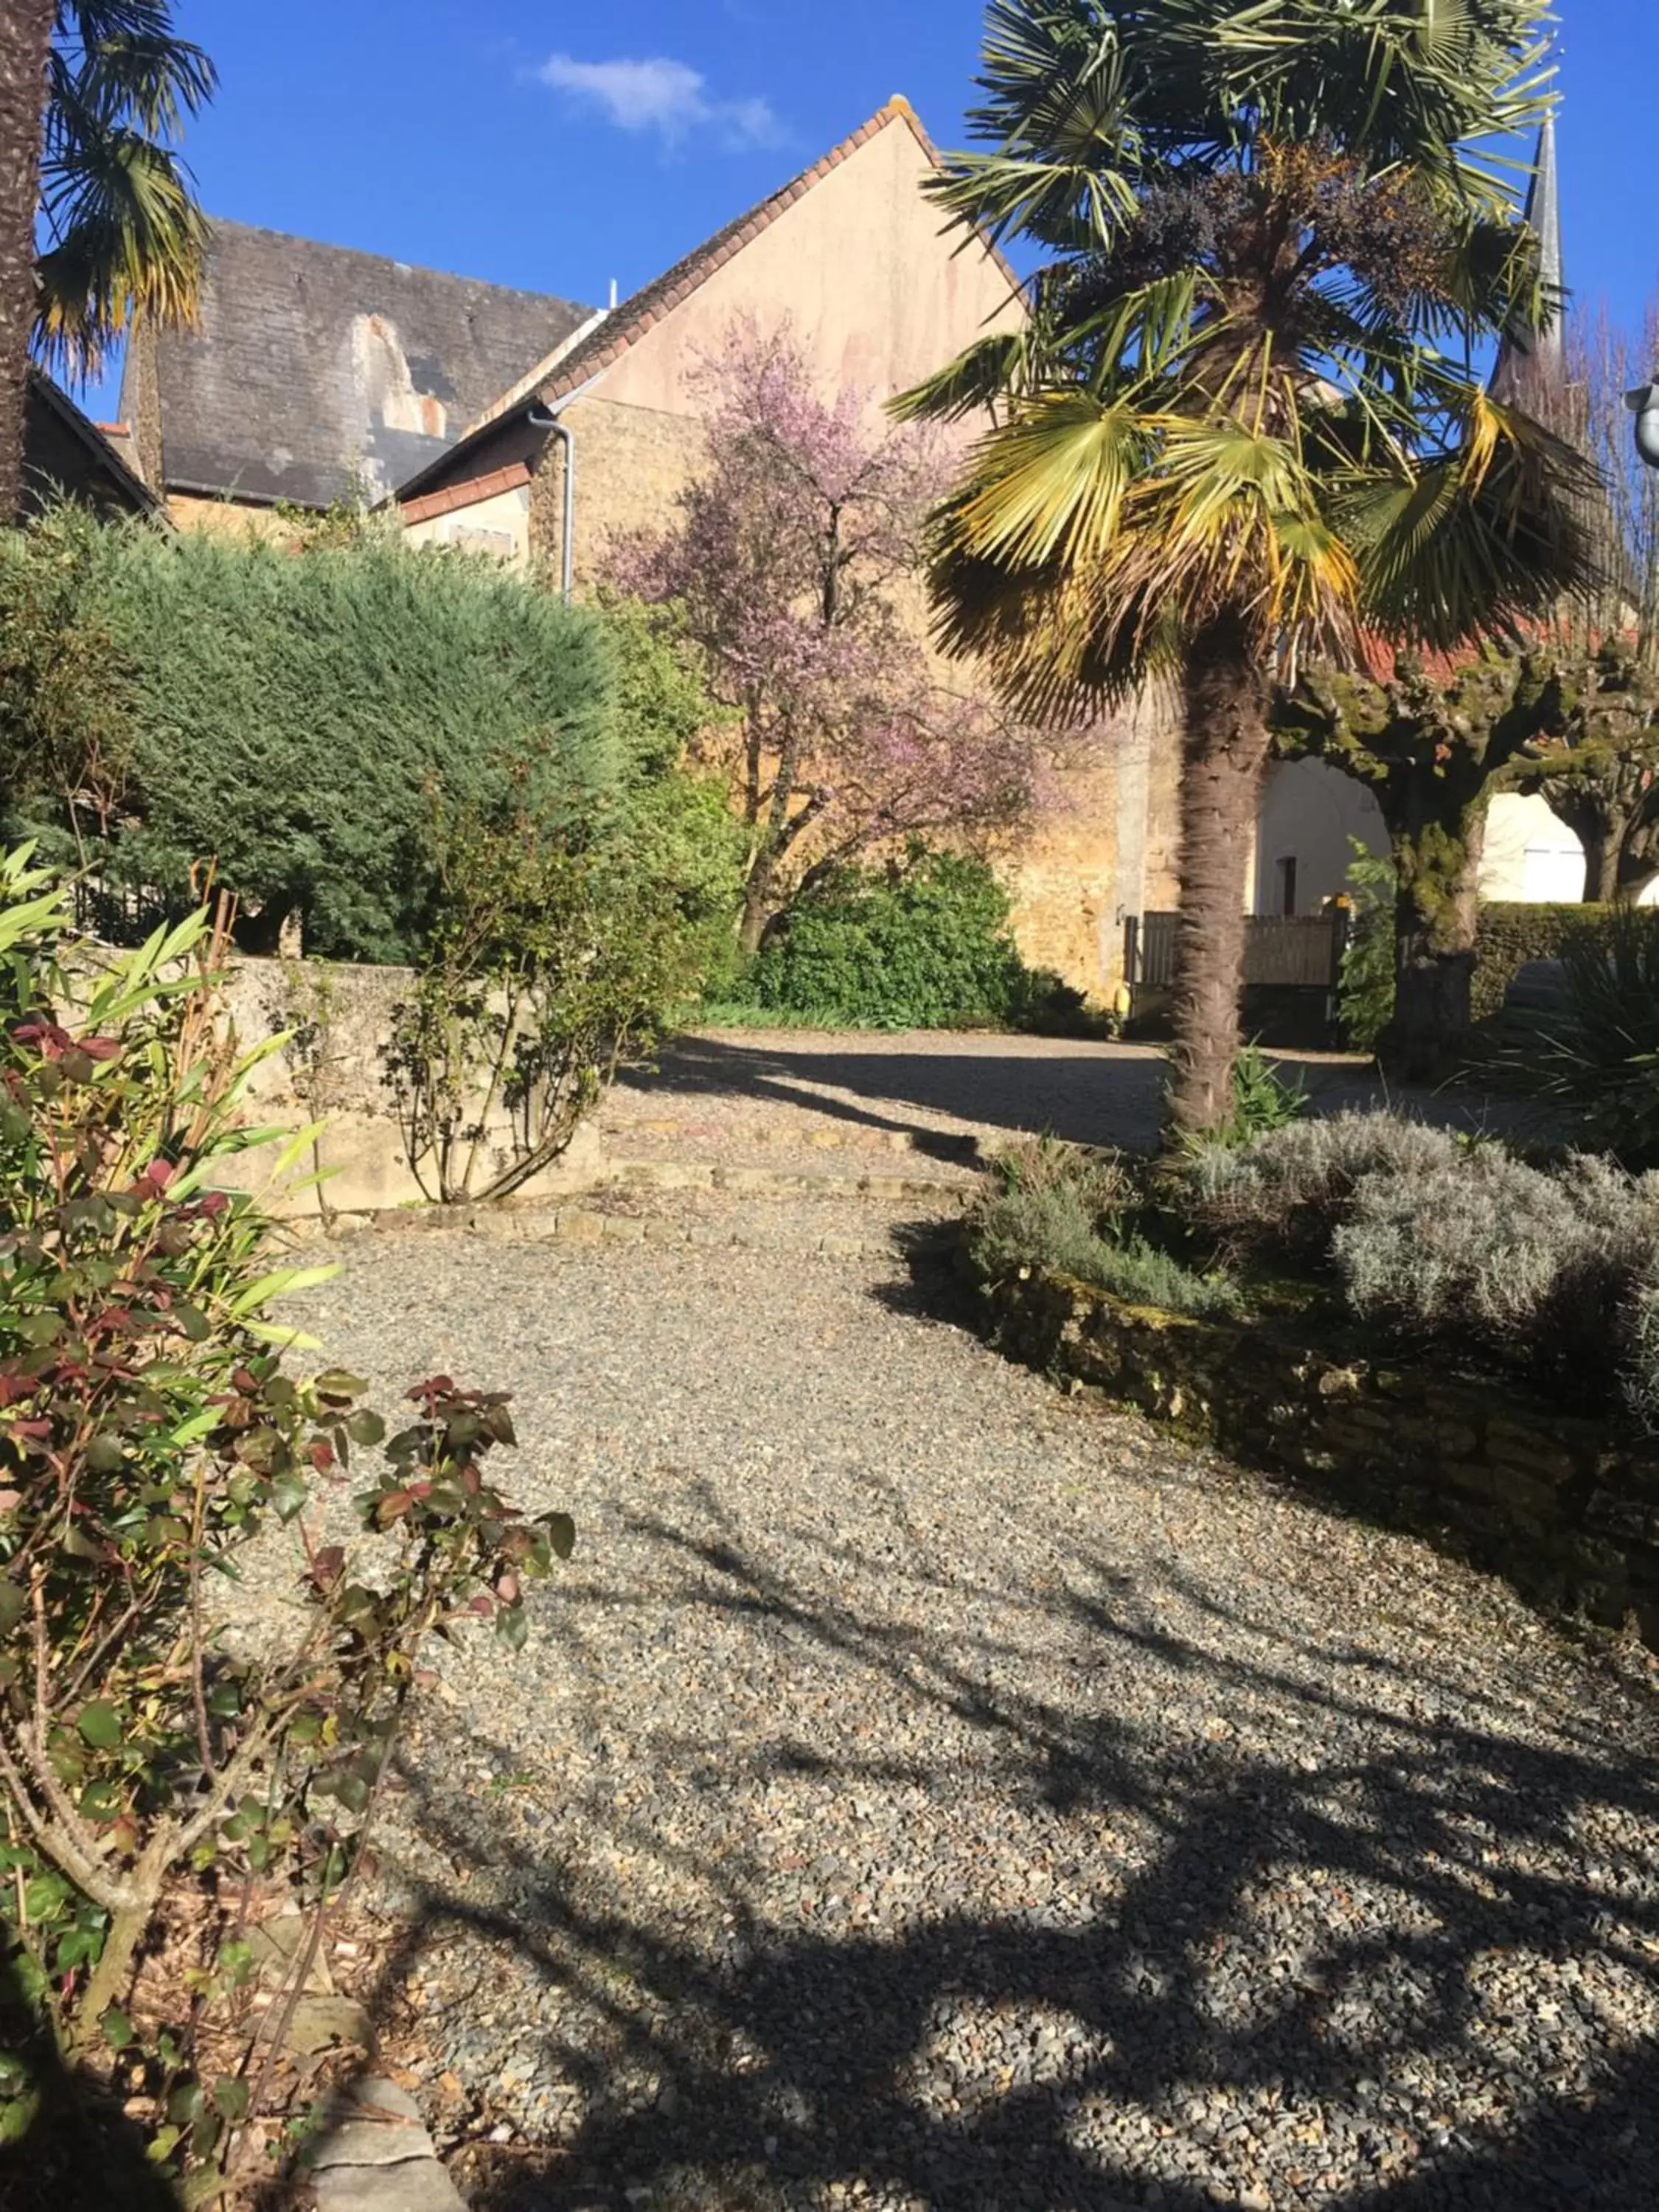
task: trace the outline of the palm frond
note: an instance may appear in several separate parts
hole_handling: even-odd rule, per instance
[[[1448,651],[1483,635],[1524,635],[1529,627],[1554,615],[1563,601],[1593,594],[1604,582],[1592,515],[1596,476],[1583,457],[1526,415],[1478,395],[1459,447],[1425,459],[1409,474],[1395,471],[1354,478],[1335,487],[1331,505],[1340,527],[1357,548],[1365,617],[1376,630],[1403,641]]]
[[[1146,457],[1157,428],[1128,404],[1103,404],[1088,392],[1058,392],[1034,398],[982,440],[975,454],[969,492],[956,522],[964,547],[1018,568],[1037,567],[1057,558],[1067,563],[1098,563],[1117,532],[1124,495]]]
[[[96,373],[108,347],[141,313],[169,322],[187,321],[195,311],[208,230],[175,142],[188,118],[198,112],[217,84],[213,65],[200,48],[176,36],[166,0],[60,0],[51,70],[40,176],[40,207],[47,245],[38,263],[37,349],[50,365],[72,375]]]
[[[974,343],[938,373],[890,402],[890,411],[900,421],[939,420],[953,421],[988,410],[1000,396],[1024,392],[1031,387],[1031,335],[1029,327],[990,334]]]

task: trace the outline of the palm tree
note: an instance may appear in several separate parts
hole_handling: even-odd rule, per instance
[[[974,134],[992,149],[949,159],[934,189],[957,223],[1043,253],[1021,328],[989,336],[900,404],[908,413],[952,418],[994,410],[936,526],[930,577],[944,644],[978,656],[1027,711],[1069,714],[1172,669],[1183,688],[1182,900],[1171,1111],[1177,1129],[1213,1128],[1229,1115],[1245,934],[1243,881],[1269,748],[1272,691],[1307,653],[1354,654],[1363,633],[1443,651],[1474,637],[1514,633],[1586,582],[1594,563],[1578,517],[1585,465],[1552,432],[1488,395],[1475,369],[1481,341],[1508,328],[1545,329],[1555,313],[1498,140],[1532,126],[1551,105],[1547,0],[996,0],[989,9]]]
[[[95,374],[107,349],[140,314],[164,322],[187,319],[195,309],[207,228],[176,148],[184,125],[214,91],[216,73],[204,52],[173,34],[170,0],[9,0],[0,25],[0,517],[19,512],[23,410],[31,342],[52,365],[74,374]]]

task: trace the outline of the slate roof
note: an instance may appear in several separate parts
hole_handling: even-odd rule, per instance
[[[164,463],[168,490],[321,507],[358,489],[380,496],[444,453],[489,402],[589,318],[592,310],[563,299],[505,288],[235,222],[214,222],[197,328],[162,333],[157,347]]]
[[[496,403],[473,425],[455,452],[482,440],[498,424],[533,407],[556,404],[611,365],[829,173],[890,125],[899,120],[908,126],[928,157],[936,166],[939,157],[912,106],[902,95],[894,95],[876,114],[808,168],[761,203],[740,215],[667,270],[631,295],[576,343],[546,363],[546,378],[520,377],[516,386],[502,385],[509,403]],[[445,453],[398,485],[399,501],[416,500],[454,456]],[[1008,276],[1011,290],[1019,289],[1019,280],[999,252],[995,257]]]
[[[44,371],[32,362],[27,373],[24,453],[25,493],[27,504],[36,507],[57,492],[83,499],[104,512],[154,516],[159,513],[159,501],[113,444]]]

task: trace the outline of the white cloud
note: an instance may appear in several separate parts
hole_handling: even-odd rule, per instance
[[[704,75],[688,64],[666,57],[584,63],[566,53],[556,53],[532,72],[536,79],[627,132],[657,134],[665,144],[676,144],[695,131],[708,131],[731,149],[776,145],[784,135],[777,116],[763,97],[727,101],[711,98]]]

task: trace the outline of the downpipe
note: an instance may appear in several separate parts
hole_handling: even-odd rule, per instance
[[[561,568],[561,597],[567,605],[572,602],[574,579],[574,555],[576,474],[576,450],[574,433],[555,410],[538,406],[532,409],[527,419],[532,429],[547,433],[562,441],[563,464]]]

